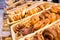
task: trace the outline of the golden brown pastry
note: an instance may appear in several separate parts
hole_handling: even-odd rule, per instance
[[[53,5],[56,5],[52,3],[44,2],[46,3],[43,3],[39,5],[35,6],[37,7],[31,8],[30,7],[26,10],[22,10],[22,8],[24,9],[26,9],[22,7],[21,9],[21,12],[19,9],[18,11],[14,11],[14,14],[8,15],[9,22],[11,23],[15,21],[15,22],[19,20],[29,16],[39,12],[46,9],[44,6],[48,6],[44,4],[47,3],[49,5],[51,5],[47,7],[47,8]],[[33,7],[32,5],[31,7]],[[40,5],[41,5],[41,6],[40,7]]]
[[[21,8],[26,8],[32,5],[33,4],[37,3],[32,1],[24,2],[25,3],[21,5],[21,3],[20,5],[21,1],[19,1],[17,2],[14,4],[13,4],[10,6],[4,9],[5,13],[7,14],[12,14],[13,10],[15,13],[15,9],[18,13],[18,10],[21,10]],[[10,12],[11,12],[12,13],[10,13]]]
[[[31,35],[28,35],[20,39],[21,40],[21,39],[26,40],[60,40],[60,20],[58,21],[58,20],[49,25],[44,27],[45,28],[39,29],[36,33],[32,33]],[[28,36],[29,36],[29,37],[28,38]]]
[[[10,24],[9,23],[14,21],[20,20],[22,16],[22,14],[21,14],[22,12],[20,12],[26,8],[38,2],[28,1],[28,2],[26,2],[25,4],[23,4],[21,6],[19,5],[20,4],[20,1],[16,2],[15,4],[12,4],[12,5],[6,8],[6,10],[4,10],[6,12],[4,13],[4,23],[3,23],[3,26],[4,27],[3,30],[5,30],[5,28],[8,28],[7,30],[9,29],[9,26]],[[16,15],[14,15],[15,13]],[[9,17],[8,15],[10,15]],[[11,17],[13,17],[11,18]],[[14,18],[12,19],[12,18]],[[14,7],[13,7],[14,6]],[[24,7],[23,6],[24,6]],[[14,15],[14,16],[13,15]],[[13,20],[14,19],[14,20]]]
[[[55,21],[59,19],[57,16],[57,14],[60,16],[59,14],[60,14],[60,13],[58,13],[58,12],[60,10],[58,7],[59,7],[59,4],[51,7],[50,9],[47,9],[48,10],[43,11],[29,17],[28,19],[24,19],[21,21],[11,26],[12,27],[12,29],[16,35],[18,35],[17,32],[19,33],[19,36],[18,37],[16,36],[18,38],[22,37],[20,35],[22,35],[23,38],[25,36],[29,34],[34,33],[36,31],[44,27],[45,25],[50,24]],[[57,10],[57,13],[54,12],[51,12],[52,7],[55,7],[56,6],[59,10]],[[29,28],[31,28],[31,31],[29,31]],[[42,17],[41,15],[43,15]],[[23,20],[25,20],[24,22]],[[30,32],[28,33],[28,31]],[[27,25],[27,26],[26,25]],[[22,33],[23,32],[23,33]]]
[[[24,0],[5,0],[6,4],[9,6],[10,6],[16,3],[16,4],[21,4],[25,2]],[[21,3],[19,3],[19,2],[20,2]]]

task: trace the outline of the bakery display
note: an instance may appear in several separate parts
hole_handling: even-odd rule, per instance
[[[12,35],[15,36],[14,39],[17,38],[18,39],[23,37],[29,34],[33,33],[41,28],[43,28],[45,25],[50,24],[55,21],[59,19],[60,19],[60,13],[59,12],[60,8],[60,4],[55,4],[57,5],[54,5],[51,7],[47,9],[37,13],[33,15],[21,20],[21,21],[17,23],[12,25],[11,27]],[[55,9],[54,10],[54,8],[55,8]],[[58,16],[59,16],[59,17],[58,18]]]
[[[56,3],[43,1],[42,0],[40,1],[34,1],[20,0],[7,0],[5,1],[7,5],[4,9],[3,22],[2,33],[1,37],[2,35],[2,40],[60,40],[60,3]]]
[[[39,2],[27,8],[23,7],[21,7],[21,11],[19,10],[15,11],[14,10],[10,16],[9,14],[7,20],[8,22],[6,23],[11,24],[15,23],[15,22],[20,20],[21,19],[22,19],[26,17],[34,14],[46,9],[53,5],[54,5],[56,4],[47,2],[41,3]],[[47,4],[47,5],[46,6],[46,4]]]
[[[9,8],[7,9],[6,7],[6,9],[7,11],[5,11],[5,13],[4,13],[4,18],[3,18],[4,20],[3,21],[4,23],[3,23],[3,27],[8,27],[9,26],[9,20],[11,15],[15,15],[19,17],[20,16],[18,13],[22,10],[26,9],[28,7],[36,3],[36,2],[32,2],[32,1],[30,1],[26,3],[21,5],[21,6],[18,6],[19,7],[13,8],[13,9],[10,9]],[[16,12],[16,14],[14,12]],[[10,7],[11,8],[11,7]],[[21,8],[22,7],[22,8]],[[19,8],[20,8],[20,9]],[[8,10],[9,9],[9,10]],[[14,18],[15,18],[15,17]]]
[[[20,2],[20,4],[24,3],[26,1],[22,0],[5,0],[6,4],[9,6],[10,6],[15,3],[18,2]]]
[[[26,6],[31,5],[37,2],[38,1],[32,2],[34,1],[29,1],[25,2],[22,4],[19,3],[22,1],[19,1],[15,3],[10,6],[9,6],[4,9],[5,11],[5,12],[10,10],[11,11],[13,10],[11,9],[17,8],[17,9],[21,7],[22,6]]]
[[[34,33],[28,35],[18,40],[60,40],[60,19],[56,21],[51,24],[44,27],[45,28],[40,29]]]

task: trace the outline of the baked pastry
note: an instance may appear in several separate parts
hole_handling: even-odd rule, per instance
[[[9,22],[7,23],[12,23],[24,18],[31,15],[39,12],[48,8],[53,5],[55,5],[55,4],[47,2],[40,4],[40,2],[36,3],[35,5],[31,6],[26,9],[24,8],[20,11],[21,10],[16,11],[10,15],[8,15],[8,20]],[[47,4],[47,5],[46,6],[46,4]],[[23,9],[24,9],[24,10],[23,11]]]
[[[8,6],[12,6],[11,5],[17,2],[20,2],[20,4],[24,3],[24,0],[5,0],[5,1]]]
[[[6,40],[12,40],[11,37],[7,37],[7,38],[4,39]]]
[[[7,36],[9,37],[2,37],[2,40],[12,40],[11,37]]]
[[[35,32],[24,37],[18,40],[60,40],[60,19],[56,21],[51,24],[46,26],[43,28],[42,28]]]
[[[60,4],[56,4],[58,5],[55,5],[45,10],[33,15],[21,20],[21,21],[17,23],[12,25],[11,27],[12,35],[16,38],[18,39],[23,37],[29,34],[33,33],[41,28],[43,28],[45,25],[50,24],[55,21],[59,19],[60,19],[60,13],[57,12],[59,12],[60,8]],[[55,11],[56,9],[56,12],[51,11],[54,10]],[[57,13],[59,16],[58,18]],[[55,8],[55,9],[52,8],[56,7]]]
[[[4,10],[7,14],[7,10],[8,11],[14,8],[17,8],[23,5],[25,5],[23,6],[27,5],[31,4],[29,5],[36,3],[32,1],[25,2],[25,0],[21,5],[21,1],[19,1],[15,3],[10,6],[6,7]]]
[[[15,7],[14,9],[12,5],[12,9],[10,9],[11,7],[6,8],[4,15],[4,21],[3,26],[4,28],[10,26],[9,25],[8,15],[12,15],[12,16],[16,13],[17,14],[22,10],[23,10],[32,5],[38,2],[34,1],[36,2],[30,1],[29,1],[24,4],[20,6],[21,5],[18,5],[19,2],[15,4],[14,3]],[[17,7],[16,8],[16,6],[17,6]],[[24,6],[24,7],[23,8],[23,6]],[[7,13],[6,14],[6,12],[7,12]],[[15,12],[15,13],[14,14],[14,12]],[[19,17],[19,16],[18,15],[18,17]],[[4,29],[4,30],[5,30],[6,29]]]

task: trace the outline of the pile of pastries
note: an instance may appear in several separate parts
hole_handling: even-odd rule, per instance
[[[11,40],[11,36],[12,38],[12,40],[60,40],[60,4],[58,3],[47,2],[35,1],[26,1],[28,2],[21,0],[24,2],[19,1],[15,2],[11,5],[7,5],[9,6],[5,8],[4,11],[5,11],[4,15],[4,19],[3,28],[4,26],[3,31],[9,31],[11,34],[6,37],[2,37],[5,39],[3,40]]]

